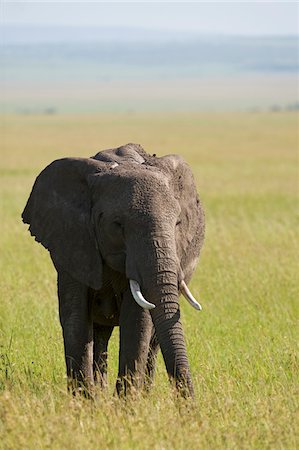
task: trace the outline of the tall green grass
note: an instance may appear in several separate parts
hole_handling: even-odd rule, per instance
[[[22,448],[116,448],[157,449],[205,448],[252,449],[295,449],[298,445],[298,140],[298,116],[292,113],[244,114],[213,114],[50,116],[6,116],[1,118],[2,138],[0,168],[1,209],[0,238],[0,448],[11,449]],[[182,301],[183,322],[196,395],[195,403],[186,404],[172,396],[160,355],[155,383],[152,393],[123,401],[113,396],[118,356],[118,330],[114,332],[109,348],[109,391],[100,395],[95,403],[79,398],[73,398],[66,393],[66,386],[62,336],[58,320],[55,271],[45,250],[34,242],[21,221],[20,216],[35,177],[44,166],[56,158],[66,156],[89,156],[101,149],[117,146],[131,141],[141,143],[147,151],[159,154],[180,153],[191,164],[206,211],[206,240],[200,263],[191,283],[192,289],[203,305],[203,312],[197,313]]]

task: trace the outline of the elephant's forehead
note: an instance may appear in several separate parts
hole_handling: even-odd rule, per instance
[[[170,188],[169,180],[166,174],[155,168],[148,166],[144,166],[135,164],[137,165],[131,165],[128,167],[121,166],[117,167],[111,172],[111,176],[115,179],[112,181],[122,187],[126,187],[135,191],[139,189],[144,192],[157,189],[169,190]]]
[[[141,211],[152,214],[155,210],[159,215],[163,212],[170,216],[172,214],[177,215],[180,208],[178,202],[175,198],[174,193],[168,178],[164,173],[156,170],[146,170],[144,171],[135,171],[139,173],[129,175],[128,181],[129,185],[130,199],[129,201],[131,210]]]
[[[175,198],[172,186],[166,174],[154,168],[145,168],[141,170],[132,170],[132,168],[121,167],[117,167],[103,177],[100,177],[100,183],[95,193],[95,202],[104,207],[104,205],[113,205],[119,209],[121,205],[131,210],[145,211],[153,213],[154,210],[172,211],[176,213],[179,207],[178,202]]]

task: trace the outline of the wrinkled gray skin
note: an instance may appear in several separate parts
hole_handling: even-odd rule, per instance
[[[178,285],[183,278],[188,283],[197,263],[204,236],[204,215],[196,190],[191,170],[181,157],[174,155],[157,158],[146,153],[140,145],[128,144],[119,148],[100,152],[92,158],[66,158],[55,161],[43,170],[36,180],[22,216],[24,222],[30,224],[30,233],[49,250],[58,275],[59,314],[63,332],[68,380],[73,388],[80,386],[91,392],[95,383],[106,384],[107,362],[107,345],[114,327],[120,325],[119,373],[116,386],[118,393],[126,392],[131,385],[137,388],[150,385],[153,376],[157,351],[160,345],[169,377],[184,396],[193,395],[193,390],[180,316]],[[145,299],[157,306],[149,312],[137,305],[131,294],[128,283],[129,278],[138,281]]]

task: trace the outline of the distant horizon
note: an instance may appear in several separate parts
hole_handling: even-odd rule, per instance
[[[5,68],[0,74],[0,87],[3,91],[0,109],[13,112],[51,111],[152,111],[239,110],[292,109],[298,106],[298,9],[299,5],[292,3],[234,3],[230,2],[198,3],[181,3],[169,2],[143,3],[45,2],[41,0],[37,3],[2,1],[0,23],[0,65]]]
[[[18,34],[19,43],[10,42],[7,35],[5,45],[0,45],[0,65],[5,68],[0,75],[0,86],[3,90],[0,109],[13,112],[50,111],[121,111],[244,110],[294,108],[298,101],[297,87],[298,81],[298,49],[297,38],[275,37],[247,37],[204,35],[193,38],[166,39],[158,33],[145,33],[146,38],[139,32],[113,28],[86,32],[86,28],[76,30],[56,27],[44,28],[39,27],[18,33],[11,29],[11,35],[15,40]]]
[[[262,32],[258,34],[251,34],[247,32],[221,31],[193,30],[171,29],[166,30],[161,27],[146,27],[130,25],[112,25],[94,24],[90,25],[84,24],[59,24],[52,23],[48,24],[36,23],[9,23],[2,23],[0,27],[9,28],[15,27],[27,29],[34,28],[47,28],[90,29],[105,29],[109,30],[114,29],[123,29],[147,33],[158,32],[168,35],[172,35],[176,33],[186,36],[199,36],[203,35],[214,36],[232,36],[261,37],[270,37],[275,36],[282,37],[286,37],[290,36],[299,38],[299,30],[295,32],[276,33]]]
[[[0,38],[3,44],[30,44],[34,43],[38,44],[64,42],[79,42],[104,40],[111,41],[117,41],[121,40],[133,42],[135,40],[150,42],[165,42],[172,41],[182,42],[193,41],[203,39],[215,40],[219,38],[226,39],[232,39],[236,38],[253,40],[264,39],[297,39],[299,49],[299,35],[290,33],[288,34],[263,34],[229,33],[215,33],[206,31],[166,30],[159,28],[145,28],[136,26],[122,25],[77,25],[49,24],[45,25],[37,24],[9,24],[3,25],[0,31]],[[77,34],[72,34],[75,29]]]

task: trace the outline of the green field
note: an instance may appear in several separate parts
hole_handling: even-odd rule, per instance
[[[131,114],[27,116],[2,116],[0,122],[1,149],[0,170],[1,209],[0,240],[0,449],[84,449],[110,448],[120,449],[294,449],[299,446],[298,429],[298,253],[298,117],[295,113],[187,114]],[[31,238],[20,217],[34,180],[41,169],[54,159],[66,156],[89,156],[102,149],[114,147],[130,142],[141,143],[148,152],[159,154],[180,153],[192,165],[206,213],[206,239],[200,263],[190,285],[204,308],[200,314],[182,301],[183,322],[197,400],[192,405],[176,400],[170,390],[161,356],[159,360],[155,385],[151,393],[133,400],[122,401],[112,396],[117,367],[118,351],[118,335],[114,333],[110,346],[110,384],[108,393],[101,394],[95,403],[81,398],[73,398],[66,393],[66,385],[62,337],[58,319],[55,272],[47,252]]]

